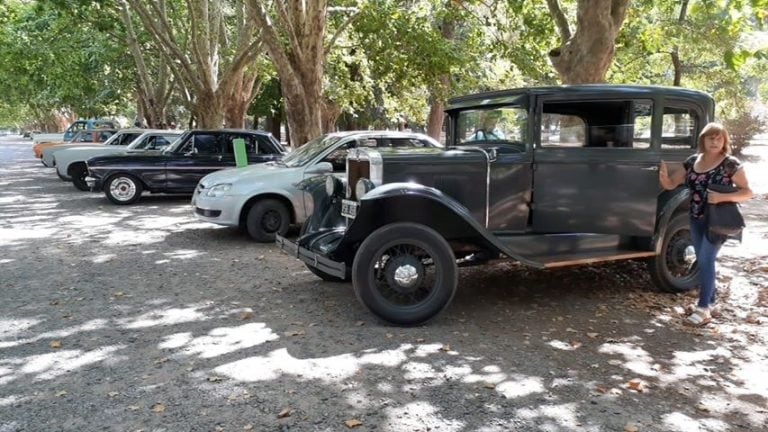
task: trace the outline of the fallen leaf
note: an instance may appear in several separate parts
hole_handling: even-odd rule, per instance
[[[639,428],[634,424],[632,423],[628,423],[624,428],[624,432],[639,432]]]
[[[414,340],[418,343],[422,343],[426,341],[425,340],[424,338],[416,338],[416,340]]]
[[[254,317],[254,313],[250,311],[243,311],[245,312],[241,312],[239,317],[241,321],[242,320],[248,320],[253,318]]]
[[[643,381],[639,379],[636,378],[629,381],[626,385],[629,389],[634,390],[638,392],[644,392],[645,390],[645,385]]]
[[[62,347],[62,345],[61,341],[55,340],[56,341],[51,341],[50,344],[49,344],[51,348],[58,349]]]
[[[294,331],[289,331],[284,334],[287,336],[300,336],[305,335],[305,331],[301,330],[292,330]]]
[[[496,387],[496,385],[492,383],[485,383],[483,387],[487,389],[495,389]]]
[[[136,411],[140,410],[140,407],[136,405],[130,405],[129,404],[128,409],[132,411]]]
[[[156,360],[155,359],[154,364],[162,364],[168,361],[170,359],[166,358],[162,358],[160,359]]]
[[[710,412],[710,410],[708,407],[701,403],[699,403],[696,407],[697,410],[704,412]]]
[[[394,335],[390,333],[386,333],[385,336],[388,338],[393,338],[394,336]]]
[[[566,329],[567,332],[572,332],[577,333],[578,331],[572,328],[569,327],[567,328]]]
[[[609,390],[608,388],[600,386],[596,386],[594,390],[598,393],[603,394],[607,393]]]
[[[279,418],[283,418],[287,417],[291,415],[293,410],[292,408],[286,408],[284,409],[278,413],[277,417]]]
[[[120,291],[112,295],[115,297],[121,297],[125,296],[124,292]]]
[[[451,350],[451,349],[449,344],[445,344],[439,349],[440,351],[447,352]]]
[[[253,430],[253,425],[249,423],[250,424],[246,424],[243,428],[243,430],[244,430],[248,431]]]
[[[207,381],[212,382],[219,382],[223,380],[223,378],[219,376],[211,376],[207,378]]]
[[[611,365],[617,366],[623,364],[623,361],[616,359],[612,359],[607,362]]]
[[[355,325],[358,326],[364,326],[365,324],[365,322],[363,321],[357,321]]]
[[[59,303],[59,301],[57,300],[53,300],[48,303],[51,305],[58,305]]]
[[[761,323],[761,319],[759,315],[757,313],[753,312],[749,313],[746,317],[746,322],[750,324],[759,324]]]
[[[581,342],[574,340],[573,339],[570,343],[571,347],[574,348],[579,348],[582,344]]]
[[[166,406],[161,403],[157,403],[152,406],[151,410],[156,413],[161,413],[165,411],[166,410]]]
[[[356,419],[349,419],[351,420],[347,420],[344,422],[347,427],[351,429],[359,426],[362,426],[363,424],[362,422]]]
[[[588,337],[593,338],[595,338],[599,336],[599,333],[589,332],[590,333],[586,333]]]
[[[119,394],[118,392],[112,391],[112,392],[107,393],[108,397],[113,398],[118,396]]]
[[[67,395],[67,391],[60,391],[56,393],[55,394],[56,397],[61,397]]]

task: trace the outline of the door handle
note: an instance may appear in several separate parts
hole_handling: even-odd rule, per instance
[[[654,166],[643,168],[642,169],[642,170],[651,171],[658,171],[659,169],[659,167],[654,165]]]

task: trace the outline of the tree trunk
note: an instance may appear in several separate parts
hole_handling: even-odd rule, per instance
[[[256,27],[261,29],[262,40],[275,67],[280,80],[290,140],[295,148],[302,145],[323,132],[330,116],[326,117],[324,113],[326,103],[322,87],[325,58],[324,35],[325,37],[327,0],[315,0],[307,2],[267,2],[263,0],[249,0],[249,13]],[[269,13],[274,9],[275,13]]]
[[[681,86],[682,69],[682,65],[680,59],[679,52],[679,48],[676,44],[670,54],[673,65],[674,71],[673,86],[677,87]],[[678,25],[682,27],[684,23],[686,16],[687,12],[688,0],[683,0],[681,6],[680,13],[678,19]]]
[[[204,129],[217,129],[222,127],[224,119],[224,113],[222,107],[223,104],[220,95],[215,93],[210,92],[198,94],[198,97],[195,102],[194,115],[197,121],[197,127]]]
[[[605,82],[605,76],[613,61],[615,45],[615,40],[623,24],[628,6],[630,0],[578,0],[576,32],[572,35],[566,19],[560,8],[557,0],[546,0],[551,12],[558,26],[562,42],[560,46],[551,50],[549,54],[550,61],[560,77],[563,84],[577,84],[600,83]]]
[[[438,141],[440,140],[444,118],[445,101],[446,95],[450,93],[451,81],[449,74],[445,74],[440,77],[438,88],[431,89],[430,100],[430,110],[427,120],[427,134]],[[449,12],[443,20],[441,31],[442,38],[447,41],[453,41],[455,37],[455,21],[453,17],[450,13],[455,4],[455,0],[449,0],[446,4],[446,8]]]

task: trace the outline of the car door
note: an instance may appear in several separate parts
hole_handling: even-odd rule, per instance
[[[659,193],[658,170],[660,155],[657,145],[652,145],[659,133],[653,122],[656,101],[649,97],[637,98],[622,97],[611,99],[595,97],[576,100],[554,97],[542,97],[537,104],[537,143],[534,153],[534,163],[532,209],[532,228],[537,233],[590,233],[652,236],[654,231],[657,199]]]
[[[193,192],[200,178],[212,172],[227,166],[234,166],[234,158],[232,154],[225,160],[224,148],[227,141],[224,134],[219,132],[203,131],[190,135],[187,142],[181,148],[181,152],[176,154],[167,161],[167,180],[166,189],[171,192]]]

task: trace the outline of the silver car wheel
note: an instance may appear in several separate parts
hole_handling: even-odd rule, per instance
[[[137,189],[134,180],[128,177],[124,177],[120,176],[113,179],[110,183],[110,193],[117,201],[128,201],[134,198]]]

